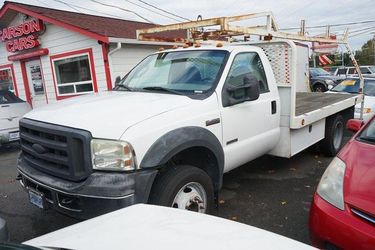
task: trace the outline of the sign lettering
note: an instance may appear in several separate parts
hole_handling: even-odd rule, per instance
[[[42,20],[30,20],[30,21],[20,24],[16,26],[8,27],[0,30],[0,40],[5,43],[7,51],[12,53],[29,49],[34,48],[40,45],[37,33],[43,31],[44,27]]]

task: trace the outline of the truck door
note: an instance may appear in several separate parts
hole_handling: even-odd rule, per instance
[[[278,143],[280,131],[279,124],[279,99],[275,85],[270,92],[270,90],[263,64],[259,54],[255,52],[241,52],[236,55],[233,61],[222,90],[222,106],[221,111],[223,131],[223,144],[225,156],[225,171],[228,171],[260,156],[266,153],[270,150]],[[226,90],[228,86],[234,87],[245,84],[243,79],[246,78],[245,82],[249,80],[258,81],[260,89],[260,97],[256,100],[248,101],[232,105],[227,102],[229,96],[234,97]]]

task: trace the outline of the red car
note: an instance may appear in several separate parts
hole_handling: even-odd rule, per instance
[[[333,160],[324,173],[316,191],[310,211],[310,235],[313,246],[323,249],[335,250],[336,249],[375,249],[375,116],[364,126],[361,120],[350,119],[347,124],[347,128],[353,132],[357,132]]]

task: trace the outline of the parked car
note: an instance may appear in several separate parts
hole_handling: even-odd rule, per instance
[[[333,75],[321,68],[310,68],[309,72],[310,76],[309,77],[311,90],[315,92],[324,92],[335,86],[343,79],[341,78]]]
[[[357,73],[355,68],[353,67],[342,67],[337,69],[336,70],[334,74],[335,76],[339,76],[348,77],[358,76],[358,73]],[[361,73],[362,73],[364,77],[375,77],[375,66],[373,65],[369,65],[371,66],[360,66]]]
[[[244,224],[222,218],[176,209],[149,205],[139,204],[97,217],[24,242],[24,248],[16,248],[28,250],[27,246],[32,246],[38,249],[52,249],[99,250],[108,249],[112,250],[121,249],[134,250],[167,249],[189,250],[193,248],[197,249],[214,250],[268,249],[293,250],[313,249],[312,247],[277,234]]]
[[[364,85],[364,95],[365,93],[364,102],[364,108],[363,117],[364,121],[368,121],[375,113],[375,79],[370,78],[366,78]],[[350,93],[357,94],[359,90],[360,82],[359,78],[350,78],[343,81],[338,85],[328,92],[334,93],[338,92],[343,93]],[[355,111],[354,116],[355,118],[359,118],[361,109],[361,103],[358,103],[355,107]]]
[[[269,41],[258,45],[206,46],[164,50],[150,55],[140,63],[110,92],[78,97],[34,110],[26,115],[20,122],[22,152],[18,160],[19,180],[29,195],[31,203],[43,209],[51,208],[74,217],[87,218],[137,203],[149,203],[207,213],[213,212],[218,192],[222,185],[223,174],[247,162],[265,154],[289,158],[319,141],[327,155],[335,155],[341,147],[343,127],[339,125],[354,114],[352,110],[359,96],[301,92],[296,90],[306,89],[305,80],[308,72],[296,70],[301,65],[307,65],[308,47],[291,41]],[[274,74],[271,63],[277,68],[284,62],[291,73],[286,76],[285,72]],[[289,49],[288,56],[294,59],[292,65],[285,58],[284,49]],[[271,61],[262,48],[273,52]]]
[[[353,137],[339,153],[330,164],[323,175],[316,191],[310,211],[310,232],[312,244],[317,247],[323,249],[347,249],[366,250],[374,249],[375,245],[375,133],[375,116],[365,126],[361,120],[352,119],[348,121],[347,128],[353,132],[357,132]]]
[[[19,119],[25,114],[31,110],[30,105],[19,98],[11,91],[7,89],[2,89],[0,92],[0,146],[4,144],[16,141],[20,139],[19,130]]]

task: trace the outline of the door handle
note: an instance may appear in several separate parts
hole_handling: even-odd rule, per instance
[[[276,114],[277,112],[277,105],[276,100],[272,100],[274,101],[271,101],[271,114]]]

